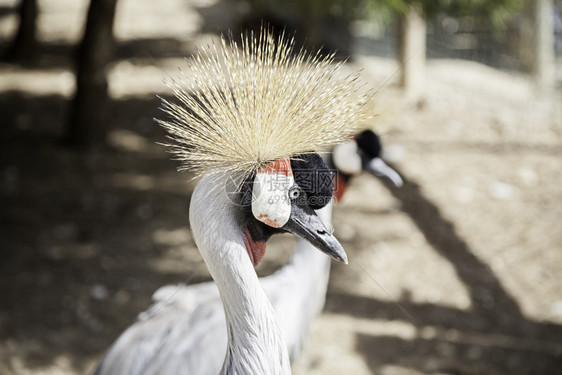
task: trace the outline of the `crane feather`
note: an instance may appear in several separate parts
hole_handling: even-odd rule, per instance
[[[276,38],[268,28],[263,28],[258,35],[251,33],[242,36],[240,46],[231,38],[222,37],[220,41],[199,49],[192,58],[187,60],[188,73],[167,82],[174,95],[173,99],[162,99],[162,108],[168,117],[156,121],[168,131],[169,149],[181,163],[179,169],[193,172],[195,176],[225,172],[234,172],[250,175],[269,162],[297,154],[322,151],[342,142],[357,132],[362,122],[369,116],[364,108],[371,95],[359,81],[358,73],[346,74],[342,72],[343,62],[334,63],[334,55],[323,56],[318,52],[296,51],[294,41],[283,34]]]

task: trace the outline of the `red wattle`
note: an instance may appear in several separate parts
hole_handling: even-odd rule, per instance
[[[244,243],[246,247],[248,254],[253,265],[255,267],[260,263],[263,258],[265,254],[266,248],[266,243],[261,241],[254,241],[251,236],[246,226],[244,232]]]

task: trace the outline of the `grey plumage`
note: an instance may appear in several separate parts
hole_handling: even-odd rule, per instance
[[[220,360],[223,358],[227,340],[224,314],[216,286],[213,282],[187,286],[171,285],[160,288],[153,296],[154,304],[145,312],[140,315],[138,321],[122,334],[119,339],[108,352],[100,365],[99,374],[175,374],[181,370],[191,374],[216,374],[220,369]],[[298,357],[312,322],[321,311],[324,305],[330,270],[330,258],[316,250],[310,243],[301,239],[288,263],[274,274],[260,279],[262,285],[277,315],[279,324],[283,333],[291,361]],[[399,187],[403,183],[397,173],[389,167],[392,172],[390,175],[370,170],[371,161],[380,158],[380,152],[372,158],[361,162],[368,171],[380,177],[388,177]],[[318,211],[319,217],[330,226],[332,208],[331,204]],[[359,157],[357,148],[351,148],[351,154],[343,159]],[[347,145],[338,152],[346,152]],[[143,361],[135,361],[139,357]]]
[[[96,375],[122,374],[127,375],[146,374],[174,374],[183,373],[195,375],[213,375],[219,373],[226,350],[227,337],[225,316],[216,285],[213,281],[188,286],[178,285],[169,285],[161,288],[154,293],[152,306],[140,315],[137,321],[123,333],[108,351],[100,363]],[[259,279],[276,313],[291,360],[297,359],[311,323],[321,311],[324,305],[331,261],[329,257],[321,253],[306,241],[301,239],[288,263],[275,273]],[[331,204],[318,212],[322,220],[329,225],[331,221]]]

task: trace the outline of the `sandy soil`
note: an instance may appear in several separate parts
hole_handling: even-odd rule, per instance
[[[562,370],[562,237],[560,222],[562,218],[562,92],[539,93],[527,76],[496,70],[474,62],[451,60],[429,60],[426,99],[421,107],[404,100],[391,77],[397,68],[395,62],[361,49],[351,68],[364,68],[363,77],[375,87],[382,87],[376,99],[377,118],[371,125],[383,132],[387,155],[408,182],[399,190],[368,175],[355,179],[346,198],[335,207],[334,220],[335,231],[350,256],[350,266],[334,264],[325,311],[314,324],[305,351],[294,369],[296,374],[559,374]],[[151,294],[160,286],[171,283],[201,281],[210,278],[189,234],[187,212],[192,187],[188,175],[179,174],[163,149],[154,143],[164,136],[151,119],[159,115],[155,93],[167,94],[162,78],[174,72],[195,45],[233,21],[224,5],[208,1],[165,0],[156,10],[149,0],[121,0],[116,26],[120,56],[110,72],[114,121],[109,148],[83,155],[59,145],[73,84],[68,55],[79,34],[87,1],[44,0],[40,25],[44,51],[36,67],[0,65],[1,160],[0,169],[1,224],[0,291],[0,374],[86,374],[109,345],[149,304]],[[287,235],[274,239],[258,272],[264,276],[281,265],[288,257],[295,241]],[[17,22],[9,10],[14,1],[0,2],[0,40],[5,45]]]

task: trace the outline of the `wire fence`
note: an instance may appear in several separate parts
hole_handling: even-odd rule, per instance
[[[482,63],[499,69],[527,73],[532,72],[534,55],[532,48],[535,36],[535,26],[531,16],[522,12],[512,16],[500,26],[485,21],[481,16],[473,14],[458,15],[440,14],[427,21],[427,59],[462,59]],[[356,47],[363,53],[391,58],[395,58],[397,54],[398,26],[394,23],[387,25],[373,21],[360,21],[355,25]],[[556,0],[552,15],[554,62],[555,76],[559,85],[562,84],[562,0]]]

